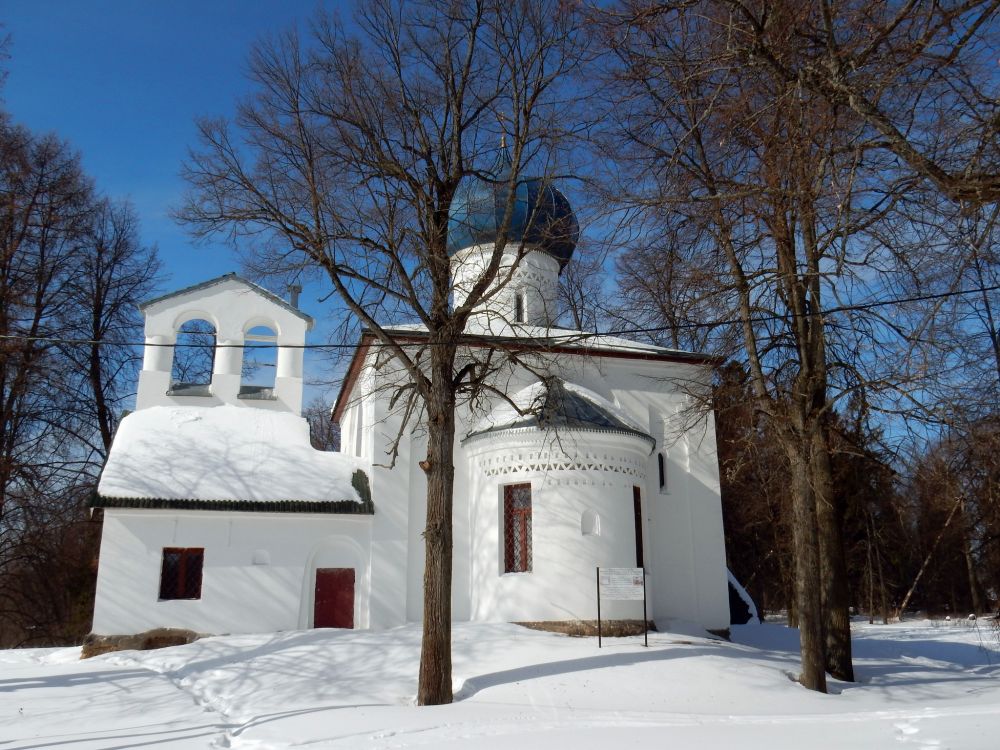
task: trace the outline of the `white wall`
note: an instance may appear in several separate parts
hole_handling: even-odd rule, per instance
[[[599,433],[580,433],[586,438],[563,443],[564,449],[635,462],[635,474],[586,469],[524,469],[498,477],[488,477],[481,462],[492,457],[515,455],[553,437],[523,432],[471,440],[455,453],[453,615],[456,620],[594,619],[596,606],[593,582],[595,565],[632,567],[635,562],[632,486],[641,486],[650,618],[683,619],[714,629],[729,627],[728,594],[714,426],[710,413],[691,411],[692,395],[706,392],[708,368],[689,364],[596,356],[548,355],[548,370],[599,393],[628,413],[657,440],[657,451],[668,445],[669,492],[659,492],[656,458],[647,441]],[[375,462],[371,474],[375,507],[373,555],[373,627],[384,627],[421,619],[426,483],[417,462],[426,456],[423,432],[404,429],[395,468],[377,465],[388,461],[386,449],[399,433],[400,415],[387,408],[394,374],[388,373],[357,383],[352,399],[360,398],[362,386],[374,407],[365,417],[365,454]],[[530,574],[503,574],[500,541],[500,486],[523,481],[532,482],[535,571]],[[458,408],[456,441],[458,445],[484,412]],[[580,516],[591,508],[601,517],[601,536],[583,536]],[[511,394],[536,380],[528,371],[516,370],[502,386]],[[603,614],[609,617],[641,617],[631,602],[610,604]],[[540,356],[533,366],[546,368]]]
[[[369,627],[370,549],[372,517],[347,515],[105,509],[92,632],[102,635],[133,634],[157,627],[178,627],[211,634],[272,631],[312,627],[316,567],[355,567],[355,628]],[[202,594],[200,600],[157,600],[163,547],[204,547]]]
[[[636,552],[633,487],[644,483],[649,443],[632,435],[576,431],[545,433],[534,429],[472,438],[466,445],[470,467],[472,505],[470,509],[472,620],[508,621],[596,619],[596,567],[635,567]],[[532,490],[532,571],[505,574],[503,544],[503,486],[530,482]],[[602,602],[602,617],[640,619],[643,611],[639,602]],[[600,534],[585,534],[582,524],[584,514],[590,511],[600,518]]]
[[[489,291],[490,297],[476,305],[476,311],[467,321],[466,332],[499,335],[514,335],[517,322],[538,326],[549,326],[555,321],[558,279],[560,270],[558,261],[546,253],[518,243],[509,243],[504,249],[497,278]],[[491,259],[493,245],[475,245],[460,251],[453,256],[451,262],[455,307],[462,305],[469,293],[480,278]],[[515,317],[515,297],[522,294],[524,302],[524,320],[518,322]]]

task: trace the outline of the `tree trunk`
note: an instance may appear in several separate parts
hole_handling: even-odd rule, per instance
[[[930,562],[944,535],[951,523],[962,502],[961,496],[955,503],[930,548],[915,578],[903,599],[896,612],[896,619],[901,620],[904,612]]]
[[[825,656],[822,615],[820,563],[815,499],[809,482],[808,459],[798,453],[800,446],[789,446],[792,487],[795,599],[800,641],[802,671],[798,680],[804,687],[826,693]]]
[[[976,571],[976,566],[973,558],[970,539],[971,533],[970,524],[966,515],[964,499],[960,504],[960,512],[961,516],[963,556],[965,561],[973,613],[979,615],[986,611]]]
[[[432,347],[431,393],[426,403],[428,435],[426,462],[423,466],[427,479],[427,509],[426,513],[423,630],[417,699],[419,705],[438,705],[452,702],[451,626],[452,552],[453,520],[452,516],[454,473],[453,456],[455,425],[455,398],[452,374],[455,353],[453,346],[439,345]]]
[[[810,467],[816,506],[822,586],[821,594],[824,617],[824,632],[826,651],[826,670],[838,680],[854,682],[850,626],[848,574],[844,551],[842,528],[842,516],[833,489],[828,443],[822,424],[813,427],[810,455]]]
[[[872,548],[872,544],[871,521],[870,517],[866,517],[866,565],[867,597],[867,604],[869,624],[874,624],[874,578]]]

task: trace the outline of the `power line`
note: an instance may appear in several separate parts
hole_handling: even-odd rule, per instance
[[[125,342],[96,339],[83,339],[13,334],[0,334],[0,341],[18,341],[81,346],[177,347],[215,349],[237,348],[246,349],[273,349],[277,348],[311,350],[356,349],[357,343],[295,344],[261,343],[227,344],[186,344],[147,342]],[[820,314],[826,316],[848,312],[858,312],[882,307],[986,293],[1000,290],[1000,284],[938,293],[851,304],[825,309]],[[681,323],[660,326],[642,327],[601,332],[574,332],[573,336],[553,336],[534,339],[538,341],[564,341],[567,337],[579,341],[607,336],[612,337],[628,334],[650,334],[679,329],[702,329],[741,324],[743,318],[731,318],[717,321]],[[776,314],[749,318],[749,323],[756,324],[792,319],[809,315],[790,312],[786,314]],[[498,340],[524,341],[523,337],[491,337]],[[212,332],[183,332],[187,335],[215,336]],[[469,342],[481,340],[477,335],[467,335]],[[407,332],[395,330],[395,335],[401,338],[406,336]],[[415,328],[411,333],[420,336],[425,332]],[[373,346],[388,347],[385,343],[379,342]]]

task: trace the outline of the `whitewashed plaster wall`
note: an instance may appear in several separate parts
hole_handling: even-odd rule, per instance
[[[373,517],[318,514],[248,513],[204,511],[194,512],[106,509],[99,561],[98,585],[92,633],[103,635],[138,633],[156,627],[177,627],[204,633],[268,632],[312,627],[316,567],[349,567],[355,569],[355,628],[369,627],[371,577],[370,554]],[[158,600],[163,547],[204,547],[202,592],[200,600]]]
[[[453,618],[457,619],[528,619],[545,614],[549,619],[593,618],[592,559],[623,561],[615,565],[635,565],[632,485],[641,486],[650,617],[691,620],[713,630],[729,627],[728,595],[714,423],[710,413],[692,417],[690,392],[704,392],[710,371],[701,365],[598,356],[560,355],[548,362],[548,370],[606,397],[647,428],[657,442],[654,453],[644,444],[642,476],[620,480],[569,473],[521,474],[538,487],[533,502],[536,549],[547,533],[548,520],[556,520],[558,543],[571,543],[563,563],[588,581],[579,595],[574,591],[563,605],[556,602],[535,606],[531,595],[507,600],[526,602],[523,609],[501,601],[519,574],[504,582],[499,544],[499,483],[486,477],[461,441],[483,414],[460,406],[457,413],[454,508]],[[398,372],[358,379],[350,401],[372,402],[374,407],[364,426],[365,450],[374,463],[371,474],[375,509],[373,552],[373,627],[383,627],[421,619],[426,481],[418,462],[427,455],[423,431],[404,430],[395,467],[377,466],[388,461],[386,449],[400,432],[400,414],[387,406],[393,390],[386,385],[402,376]],[[626,529],[624,536],[584,538],[580,530],[580,504],[602,508],[602,532],[607,523]],[[535,377],[521,368],[509,373],[503,388],[512,393],[535,381]],[[663,493],[659,488],[656,452],[665,454],[668,485]],[[609,614],[622,609],[624,617],[635,617],[631,603],[610,605]],[[588,433],[587,445],[603,445],[594,433]],[[574,508],[575,523],[567,522],[570,507]],[[596,488],[608,485],[608,492],[599,496]],[[601,497],[614,498],[606,508]],[[575,537],[564,532],[572,525]],[[546,503],[553,509],[547,520]]]
[[[468,320],[465,330],[470,333],[500,335],[514,335],[512,324],[518,322],[538,326],[549,326],[555,320],[558,280],[560,268],[558,261],[546,253],[518,243],[509,243],[504,249],[496,281],[488,292],[491,296],[477,305],[474,313]],[[493,246],[474,245],[457,252],[451,260],[455,307],[463,303],[491,260]],[[523,321],[516,320],[516,298],[519,294],[523,301]]]
[[[160,405],[181,405],[210,406],[224,403],[302,413],[303,343],[310,321],[261,294],[240,280],[233,278],[158,300],[144,307],[146,348],[137,394],[137,409]],[[184,323],[197,319],[206,320],[215,327],[217,343],[223,345],[216,350],[210,396],[189,396],[167,395],[171,385],[171,366],[178,330]],[[276,333],[277,354],[274,401],[240,399],[239,394],[246,333],[256,326],[266,326]]]
[[[712,629],[724,629],[729,627],[728,587],[714,416],[707,407],[708,385],[708,368],[676,363],[648,362],[629,362],[619,360],[606,362],[606,378],[615,401],[637,418],[648,421],[650,435],[657,440],[657,451],[665,456],[667,487],[660,492],[655,453],[650,456],[647,472],[648,522],[652,531],[652,550],[653,564],[658,574],[652,583],[657,603],[657,617],[692,620]],[[687,575],[660,575],[659,571],[687,570]]]
[[[552,433],[529,428],[473,438],[466,444],[471,481],[471,620],[509,621],[597,619],[596,567],[632,567],[636,565],[636,546],[633,487],[645,483],[645,467],[650,448],[648,441],[628,434],[569,430]],[[503,486],[520,483],[531,484],[532,520],[532,568],[531,572],[504,573]],[[641,602],[602,602],[602,617],[642,619]],[[649,596],[650,616],[654,601]]]
[[[410,551],[408,540],[411,497],[424,497],[426,489],[417,463],[424,456],[411,454],[409,432],[404,430],[400,436],[401,407],[392,407],[393,385],[404,376],[390,366],[378,374],[367,368],[360,382],[360,397],[367,426],[363,428],[363,454],[372,461],[370,476],[375,513],[373,522],[372,561],[373,579],[376,583],[373,592],[371,621],[374,628],[387,628],[404,624],[407,620],[406,606],[414,575],[422,579],[422,564],[415,574],[408,562]],[[389,451],[399,436],[398,453],[394,461]]]

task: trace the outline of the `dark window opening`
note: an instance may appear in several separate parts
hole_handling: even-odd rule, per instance
[[[643,537],[642,530],[642,509],[640,488],[634,485],[633,490],[634,520],[635,528],[636,567],[644,567]]]
[[[161,569],[159,596],[159,600],[194,599],[201,599],[201,594],[204,548],[164,548]]]
[[[505,572],[530,572],[532,568],[532,521],[531,488],[530,482],[522,484],[508,485],[504,487],[504,544]]]
[[[525,323],[525,297],[523,291],[517,291],[515,294],[515,321],[519,323]]]
[[[663,453],[658,453],[657,457],[658,465],[659,489],[662,491],[666,491],[667,487],[667,480],[665,458]]]

